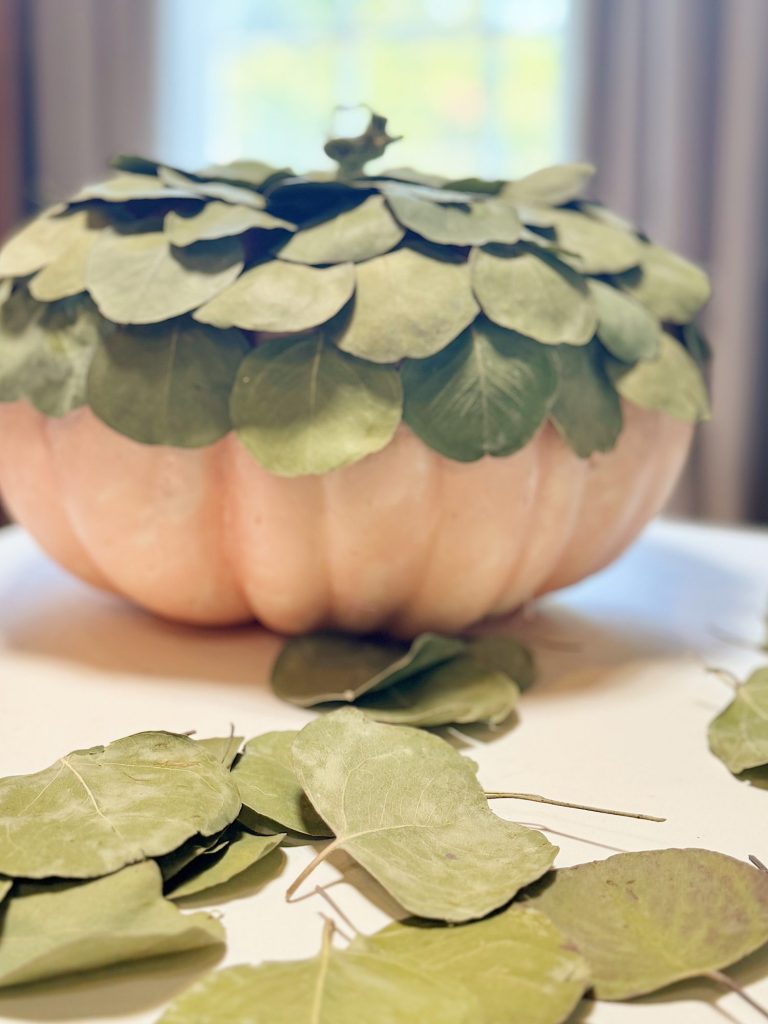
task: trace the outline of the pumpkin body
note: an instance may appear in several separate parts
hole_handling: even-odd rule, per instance
[[[249,455],[234,432],[205,448],[185,449],[140,444],[110,429],[84,407],[58,419],[47,417],[24,401],[0,405],[0,479],[9,509],[50,555],[83,580],[118,593],[164,617],[197,624],[233,624],[256,619],[275,631],[294,634],[325,627],[361,632],[384,630],[405,637],[427,630],[456,632],[485,617],[506,614],[538,594],[576,582],[614,559],[664,503],[683,465],[693,430],[691,424],[623,402],[624,428],[613,451],[580,460],[548,421],[528,444],[513,455],[464,463],[450,460],[428,447],[403,424],[384,450],[326,474],[288,478],[271,474]]]

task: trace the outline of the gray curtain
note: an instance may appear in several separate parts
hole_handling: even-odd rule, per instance
[[[712,379],[714,399],[713,421],[701,430],[690,466],[672,509],[722,520],[768,520],[768,458],[764,453],[768,424],[768,405],[763,399],[768,377],[768,0],[576,0],[580,126],[578,149],[599,166],[594,193],[641,225],[651,236],[703,264],[711,274],[715,293],[703,321],[716,350]]]
[[[22,73],[23,27],[24,13],[21,0],[0,0],[0,239],[24,216],[26,201],[25,197],[26,141],[24,129],[24,93]]]

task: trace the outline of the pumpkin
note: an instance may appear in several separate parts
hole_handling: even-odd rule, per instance
[[[449,181],[408,170],[363,174],[363,165],[393,141],[376,114],[361,137],[329,142],[339,173],[302,176],[245,160],[188,174],[137,157],[118,158],[119,174],[41,215],[0,249],[0,487],[12,513],[54,558],[75,574],[164,616],[192,623],[223,624],[257,619],[277,632],[298,633],[326,627],[409,636],[425,630],[458,631],[487,616],[504,615],[538,594],[573,583],[614,559],[664,503],[684,462],[696,421],[709,414],[702,370],[709,353],[692,319],[709,294],[702,271],[656,245],[596,204],[577,198],[589,171],[582,165],[547,169],[516,182]]]

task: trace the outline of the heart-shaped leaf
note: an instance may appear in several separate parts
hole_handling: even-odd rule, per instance
[[[473,321],[479,309],[472,293],[468,265],[432,258],[410,248],[402,248],[357,265],[357,290],[350,317],[338,342],[341,349],[370,361],[382,363],[396,362],[406,357],[423,358],[442,349]]]
[[[547,872],[557,851],[542,834],[493,815],[475,775],[475,766],[444,741],[421,730],[374,723],[356,708],[343,708],[308,724],[299,734],[293,745],[294,768],[307,796],[337,837],[290,887],[292,893],[320,860],[339,847],[345,850],[384,886],[409,912],[424,917],[456,922],[482,917],[511,900],[519,889]]]
[[[557,386],[557,376],[550,353],[542,346],[528,339],[498,327],[480,317],[475,324],[446,349],[429,359],[406,362],[402,369],[404,396],[404,419],[415,433],[431,447],[452,459],[471,462],[487,455],[501,456],[511,454],[526,445],[542,424],[554,399]]]
[[[92,361],[88,378],[88,401],[95,414],[115,430],[142,443],[189,447],[207,446],[231,430],[229,410],[230,394],[244,356],[249,350],[248,342],[239,331],[218,331],[184,319],[151,327],[117,329],[105,336]]]
[[[324,473],[356,461],[387,446],[401,420],[402,392],[398,373],[390,367],[375,366],[342,353],[319,332],[296,340],[268,342],[257,347],[242,363],[231,397],[231,419],[241,441],[262,466],[279,475],[290,476]],[[291,269],[306,271],[311,269],[297,265]]]
[[[227,239],[202,243],[182,249],[173,248],[163,232],[123,235],[106,230],[90,251],[86,268],[86,279],[88,290],[104,316],[116,324],[151,324],[177,317],[202,305],[228,287],[239,275],[243,267],[243,251],[239,239]]]
[[[708,736],[710,749],[735,775],[748,769],[768,764],[768,667],[754,671],[745,683],[737,687],[734,699],[710,724]]]
[[[294,731],[264,733],[248,742],[232,773],[245,809],[259,817],[297,834],[318,838],[327,838],[332,834],[310,803],[297,779],[293,766],[292,745],[298,733]]]
[[[162,879],[157,864],[146,861],[97,880],[64,888],[46,887],[10,899],[4,908],[2,940],[0,944],[0,987],[24,984],[69,974],[76,974],[120,963],[195,950],[225,942],[224,930],[218,921],[206,914],[184,915],[162,896]]]
[[[593,337],[597,324],[596,311],[584,280],[560,262],[542,252],[522,251],[513,255],[498,255],[493,252],[480,249],[474,252],[471,260],[473,288],[483,310],[490,320],[497,324],[546,344],[585,344]]]
[[[146,732],[120,739],[107,746],[72,752],[44,770],[31,775],[0,779],[0,816],[5,826],[0,832],[0,873],[16,878],[91,878],[113,872],[130,863],[170,852],[196,833],[207,835],[220,831],[236,817],[241,807],[238,791],[229,771],[205,748],[184,736],[160,732]]]
[[[263,229],[267,230],[280,229],[291,231],[294,227],[291,223],[275,217],[263,210],[216,201],[209,203],[200,211],[186,217],[175,211],[170,211],[166,214],[164,222],[164,232],[173,246],[186,247],[202,240],[211,240],[240,235],[252,229]]]
[[[370,196],[359,205],[332,218],[297,232],[279,252],[280,259],[303,264],[320,264],[357,263],[390,251],[402,240],[404,233],[390,214],[381,196]]]
[[[327,322],[349,301],[355,290],[355,267],[351,264],[343,264],[323,269],[274,260],[257,265],[242,275],[236,283],[198,310],[194,319],[220,327],[234,326],[253,331],[281,332],[301,332]]]
[[[642,247],[640,268],[622,276],[618,283],[661,321],[682,324],[690,322],[709,298],[710,287],[707,275],[697,266],[678,255],[658,246],[646,244]]]
[[[659,321],[644,307],[617,288],[600,281],[589,281],[589,287],[597,308],[598,317],[597,336],[608,351],[616,358],[629,363],[655,358],[659,354],[661,339],[661,327]]]
[[[745,957],[768,941],[768,875],[732,858],[711,851],[692,849],[672,849],[647,852],[618,854],[606,860],[557,871],[549,885],[545,882],[531,904],[552,919],[590,964],[595,993],[599,999],[621,1000],[652,992],[681,980],[709,974]]]
[[[507,197],[529,203],[540,203],[554,206],[569,202],[579,196],[588,182],[595,172],[595,167],[587,163],[575,163],[564,165],[554,165],[540,169],[524,177],[508,183],[502,193]]]
[[[425,926],[423,922],[415,921],[392,924],[372,936],[356,939],[351,948],[397,961],[406,966],[413,964],[444,979],[460,983],[473,993],[481,1007],[483,1024],[560,1024],[568,1019],[590,983],[589,968],[583,957],[570,948],[564,935],[542,914],[528,907],[514,906],[486,920],[457,926],[443,927]]]
[[[620,273],[640,264],[645,247],[636,235],[595,219],[575,210],[556,210],[549,217],[549,225],[555,229],[558,244],[563,252],[563,259],[572,263],[580,272],[592,274]]]
[[[253,835],[241,829],[229,836],[224,848],[202,854],[191,862],[191,868],[174,878],[171,888],[171,899],[175,900],[195,896],[229,882],[275,851],[284,837],[281,833],[269,836]],[[277,856],[273,864],[276,875],[282,868],[284,859]]]
[[[662,411],[675,418],[689,422],[694,422],[709,419],[709,404],[706,387],[699,368],[680,343],[667,332],[662,333],[659,356],[654,360],[640,362],[631,367],[618,362],[608,362],[607,368],[617,390],[622,397],[643,408]]]
[[[595,341],[584,347],[560,346],[556,353],[559,370],[559,384],[556,398],[551,411],[551,419],[566,442],[580,458],[587,458],[595,452],[607,452],[614,448],[621,433],[623,422],[620,400],[605,368],[602,353]]]
[[[401,225],[428,240],[440,244],[464,246],[471,245],[482,245],[492,242],[512,244],[519,240],[522,226],[514,206],[506,202],[490,199],[477,199],[467,204],[456,204],[436,203],[422,198],[417,195],[399,194],[393,190],[387,193],[389,205]]]
[[[8,239],[0,250],[0,277],[25,277],[36,272],[55,260],[87,233],[88,215],[86,211],[79,211],[72,214],[62,215],[65,208],[59,205],[50,208],[22,228]]]

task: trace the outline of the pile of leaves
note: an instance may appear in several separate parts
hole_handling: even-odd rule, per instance
[[[451,180],[406,169],[364,173],[365,161],[380,156],[390,141],[383,118],[375,117],[359,139],[331,141],[326,149],[340,164],[338,173],[297,174],[255,161],[239,161],[190,173],[138,157],[117,158],[118,174],[43,212],[0,250],[0,401],[27,400],[53,418],[85,405],[113,429],[142,443],[190,447],[209,445],[233,429],[260,465],[286,476],[328,472],[386,447],[402,420],[430,447],[452,459],[466,461],[515,453],[549,419],[580,458],[612,449],[622,431],[622,399],[693,423],[709,414],[702,374],[708,347],[692,321],[710,293],[705,274],[597,204],[579,198],[593,169],[581,164],[548,168],[515,181]]]

